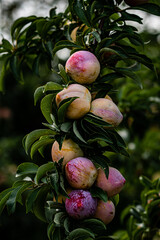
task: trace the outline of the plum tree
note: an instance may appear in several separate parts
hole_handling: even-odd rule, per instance
[[[46,128],[34,130],[25,136],[23,142],[26,153],[38,163],[26,162],[19,165],[17,169],[18,180],[11,187],[0,194],[0,214],[6,205],[10,215],[16,209],[16,202],[25,203],[26,212],[32,212],[40,220],[48,223],[47,233],[49,240],[60,239],[108,239],[108,233],[105,226],[114,218],[116,204],[114,200],[124,187],[126,181],[118,169],[109,166],[109,158],[118,154],[128,157],[129,155],[126,149],[126,144],[116,129],[125,117],[126,112],[119,109],[109,96],[112,95],[116,100],[116,95],[119,90],[117,87],[132,79],[140,88],[141,84],[137,72],[141,63],[154,72],[153,62],[144,54],[144,42],[135,26],[128,25],[128,21],[142,23],[142,19],[138,16],[128,12],[128,8],[121,8],[121,0],[104,0],[98,1],[84,0],[69,0],[69,5],[64,13],[56,13],[55,9],[51,9],[48,18],[43,18],[34,16],[18,19],[13,25],[11,31],[13,44],[3,38],[0,50],[5,60],[2,70],[2,75],[0,79],[0,89],[3,85],[1,81],[5,79],[5,71],[9,68],[16,80],[23,80],[24,74],[28,68],[41,79],[47,82],[35,90],[34,97],[35,104],[40,103],[40,108],[44,118],[43,124]],[[157,4],[149,3],[136,7],[145,1],[130,1],[124,1],[138,9],[160,16],[160,8]],[[82,24],[88,29],[81,34],[76,33],[76,42],[71,39],[71,31]],[[70,50],[70,56],[66,62],[58,58],[58,51],[66,48]],[[44,59],[50,72],[41,78],[42,63]],[[102,61],[105,52],[110,53],[107,61]],[[75,188],[68,194],[67,188]],[[43,158],[43,164],[37,160]],[[51,79],[48,83],[48,74]],[[59,203],[64,198],[65,202]],[[68,20],[69,24],[65,25]]]

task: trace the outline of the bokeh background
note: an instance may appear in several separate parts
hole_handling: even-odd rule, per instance
[[[160,18],[141,12],[137,12],[143,19],[143,25],[136,25],[146,44],[144,50],[144,54],[151,58],[155,65],[157,76],[145,67],[142,66],[138,73],[143,85],[142,90],[129,79],[119,79],[114,82],[114,87],[117,91],[112,96],[119,106],[124,116],[124,120],[118,130],[120,134],[127,143],[127,149],[130,155],[130,158],[112,154],[109,156],[113,165],[121,171],[127,180],[126,186],[120,195],[120,201],[117,208],[116,217],[110,226],[109,234],[114,231],[123,227],[119,221],[119,217],[121,210],[131,203],[139,201],[142,187],[139,182],[139,176],[144,175],[151,179],[155,179],[160,176]],[[33,95],[36,88],[49,80],[48,70],[44,66],[43,73],[38,77],[25,70],[25,81],[22,85],[14,79],[10,71],[7,72],[5,78],[5,92],[0,94],[0,192],[6,188],[10,187],[15,179],[16,168],[21,162],[30,161],[22,146],[22,140],[25,135],[31,131],[42,127],[43,118],[38,106],[34,107]],[[49,15],[49,10],[56,6],[58,12],[64,11],[67,5],[67,1],[53,0],[0,0],[0,41],[4,38],[10,39],[10,29],[12,24],[17,18],[31,15],[42,16],[44,17]],[[17,209],[15,214],[8,216],[6,208],[0,218],[0,236],[4,236],[4,240],[15,240],[40,239],[47,240],[46,231],[46,225],[38,220],[31,214],[25,214],[25,208],[17,204]],[[61,59],[63,54],[61,51],[58,55]],[[2,61],[0,57],[0,68],[1,70]],[[65,57],[67,58],[68,51]],[[60,60],[65,62],[65,59]]]

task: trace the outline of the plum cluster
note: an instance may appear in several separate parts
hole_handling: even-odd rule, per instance
[[[74,219],[82,219],[90,217],[100,218],[106,225],[111,222],[115,214],[115,208],[114,203],[109,199],[121,191],[125,183],[125,179],[119,171],[113,167],[109,167],[109,174],[107,178],[103,169],[99,168],[97,169],[91,160],[85,157],[83,152],[79,145],[69,138],[63,141],[61,150],[57,141],[53,142],[51,153],[53,162],[57,162],[63,158],[63,170],[64,170],[66,179],[70,187],[69,186],[68,192],[69,198],[59,197],[59,201],[64,201],[67,213]],[[100,64],[95,55],[87,51],[78,51],[71,55],[66,64],[65,69],[67,73],[76,83],[71,84],[66,88],[65,88],[56,95],[56,103],[58,108],[60,104],[63,100],[72,97],[77,97],[69,106],[66,113],[66,117],[69,119],[79,119],[89,112],[102,118],[106,122],[115,126],[119,125],[123,118],[121,113],[116,105],[108,95],[103,98],[98,98],[94,99],[94,93],[91,93],[85,85],[93,83],[97,78],[100,72]],[[106,202],[92,196],[89,189],[94,185],[106,192],[109,200]]]

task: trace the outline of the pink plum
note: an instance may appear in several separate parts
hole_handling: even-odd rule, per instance
[[[105,173],[102,169],[98,169],[98,174],[95,185],[107,192],[109,198],[119,193],[123,188],[126,181],[124,177],[122,175],[116,168],[110,167],[109,168],[109,175],[107,180]]]
[[[63,159],[63,166],[65,166],[67,162],[74,158],[79,157],[83,157],[83,151],[81,149],[76,143],[71,140],[73,139],[65,139],[62,144],[62,147],[60,151],[59,146],[59,145],[57,141],[54,142],[52,146],[51,154],[53,162],[58,162],[62,157]]]
[[[87,189],[91,187],[95,181],[97,177],[97,170],[92,161],[86,158],[82,157],[78,157],[71,160],[66,164],[65,168],[65,172],[68,183],[72,186],[71,187],[78,189]]]
[[[66,113],[66,117],[70,119],[78,119],[82,117],[87,113],[89,112],[91,103],[91,95],[88,89],[85,87],[79,84],[72,84],[65,88],[56,95],[56,102],[57,106],[65,99],[72,97],[79,97],[73,101],[69,106]]]
[[[83,190],[73,190],[69,195],[70,198],[69,199],[67,198],[65,202],[65,206],[66,210],[69,215],[70,216],[75,219],[82,219],[90,217],[92,217],[95,213],[97,205],[97,199],[92,197],[89,191]]]
[[[121,122],[123,120],[123,116],[117,106],[113,101],[108,98],[97,98],[91,102],[91,107],[90,112],[97,116],[101,117],[104,121],[108,123],[113,125],[114,126],[118,126]]]
[[[94,82],[98,76],[100,72],[100,64],[98,60],[95,55],[88,51],[85,51],[81,50],[83,51],[78,51],[71,55],[69,59],[67,61],[65,67],[66,72],[70,75],[72,79],[81,84],[90,84]]]
[[[97,207],[94,217],[94,218],[98,218],[104,222],[105,225],[106,223],[106,225],[110,223],[113,219],[115,215],[115,207],[112,201],[103,202],[102,200],[98,200]]]

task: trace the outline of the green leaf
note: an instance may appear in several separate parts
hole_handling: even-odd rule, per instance
[[[43,87],[45,86],[41,86],[37,88],[34,93],[34,105],[36,105],[37,101],[41,99],[44,95],[45,88]]]
[[[115,206],[117,206],[119,202],[119,194],[117,194],[109,199],[113,202]]]
[[[137,15],[133,14],[130,14],[126,12],[122,11],[121,14],[123,16],[116,21],[120,21],[122,20],[129,21],[134,21],[139,23],[142,24],[142,21],[143,19]]]
[[[104,171],[107,179],[109,174],[108,157],[107,159],[107,157],[103,155],[100,156],[98,155],[99,156],[91,155],[90,158],[94,162],[100,166]]]
[[[118,146],[122,147],[126,147],[126,145],[122,137],[114,130],[110,130],[109,133],[113,135],[114,135],[114,136],[116,139]]]
[[[7,201],[10,196],[11,193],[13,189],[11,188],[7,188],[9,189],[6,189],[0,193],[0,216],[5,206]]]
[[[63,89],[62,85],[59,84],[54,82],[47,82],[45,86],[44,85],[44,89],[45,93],[47,91],[53,91],[57,92],[63,90]]]
[[[37,173],[35,177],[35,183],[38,184],[39,184],[40,180],[45,176],[49,173],[47,172],[53,172],[54,169],[55,171],[55,164],[52,162],[48,162],[48,163],[41,165],[38,169]]]
[[[96,126],[103,127],[108,127],[112,126],[112,125],[104,121],[102,118],[91,113],[89,113],[85,115],[84,120]]]
[[[48,123],[52,124],[53,122],[52,117],[51,119],[52,109],[53,100],[55,95],[53,94],[49,94],[45,96],[41,101],[41,103],[40,107],[43,115],[47,121]]]
[[[95,197],[100,199],[105,202],[109,201],[108,200],[107,192],[106,192],[102,189],[96,186],[92,186],[90,189],[90,190],[92,197]]]
[[[99,33],[95,31],[91,32],[91,33],[99,44],[101,42],[101,38]]]
[[[66,123],[62,123],[60,127],[61,131],[66,132],[64,133],[68,133],[72,126],[72,122],[64,122]]]
[[[25,139],[25,150],[27,154],[29,150],[33,144],[34,143],[41,137],[44,136],[54,136],[55,134],[55,132],[49,129],[37,129],[39,130],[35,130],[28,134]]]
[[[82,1],[78,0],[76,0],[73,6],[73,9],[76,14],[83,23],[84,23],[88,26],[90,26],[89,20],[88,20],[86,12],[83,4]]]
[[[67,233],[71,232],[70,231],[70,227],[71,225],[69,217],[66,217],[64,221],[64,228]]]
[[[3,92],[4,90],[4,81],[7,70],[8,60],[9,62],[9,57],[8,57],[3,61],[3,65],[1,66],[0,73],[0,92]]]
[[[72,42],[72,41],[67,40],[64,40],[57,42],[54,47],[53,52],[54,55],[58,50],[65,48],[70,48],[68,49],[72,48],[70,49],[74,48],[83,49],[83,47]]]
[[[2,39],[2,44],[3,48],[9,51],[10,51],[14,48],[13,47],[9,41],[5,39]]]
[[[123,76],[123,74],[119,73],[111,73],[109,74],[108,74],[104,76],[97,80],[98,83],[101,83],[111,81],[111,82],[116,79],[124,77]]]
[[[50,56],[50,57],[54,62],[53,49],[54,45],[52,41],[48,41],[45,43],[45,47]]]
[[[37,188],[36,188],[32,190],[31,191],[28,196],[26,200],[25,206],[26,204],[26,213],[30,212],[32,209],[34,203],[38,195],[38,192],[42,189],[39,187]]]
[[[135,83],[142,89],[143,88],[142,85],[141,81],[138,75],[137,75],[133,72],[129,70],[131,69],[123,68],[115,68],[115,70],[119,73],[121,73],[126,76],[134,80]]]
[[[28,187],[33,185],[33,183],[31,182],[25,182],[23,183],[22,181],[22,185],[18,186],[19,187],[14,188],[9,197],[6,204],[7,206],[8,213],[10,214],[14,213],[16,206],[16,202],[22,199],[18,199],[21,198],[21,194],[26,190],[28,189]]]
[[[154,66],[154,65],[151,60],[152,59],[150,59],[144,55],[142,54],[129,54],[130,59],[133,59],[139,62],[140,63],[141,63],[153,71],[155,71]],[[130,69],[131,71],[131,67],[129,67]]]
[[[70,98],[64,99],[60,104],[58,110],[58,119],[60,123],[63,123],[65,120],[67,110],[70,104],[76,99],[78,98],[76,97],[72,97]]]
[[[22,28],[27,24],[30,22],[34,21],[34,19],[35,21],[37,17],[35,16],[32,16],[28,17],[23,17],[19,18],[15,21],[14,22],[11,28],[11,35],[14,40],[15,37],[16,39],[18,35],[17,33],[15,35],[15,30],[18,29],[18,31],[16,32],[20,33],[19,32],[21,29]]]
[[[100,219],[90,218],[91,219],[87,219],[83,220],[82,224],[84,224],[84,228],[85,228],[89,229],[95,233],[101,233],[102,236],[102,233],[105,229],[106,231],[106,226]]]
[[[40,66],[40,62],[42,58],[43,55],[42,54],[38,54],[38,55],[34,60],[32,68],[32,71],[39,77],[40,77],[39,70]]]
[[[13,55],[10,60],[10,67],[12,72],[15,79],[20,82],[24,82],[22,72],[20,68],[20,63],[19,59],[17,55]]]
[[[55,223],[51,222],[48,226],[47,231],[47,237],[48,235],[49,240],[53,240],[53,238],[52,237],[54,233],[56,228]]]
[[[62,222],[66,216],[66,213],[64,212],[59,212],[55,214],[54,219],[54,223],[57,225],[55,226],[60,226]]]
[[[60,191],[62,195],[68,198],[68,194],[65,188],[65,184],[64,177],[61,173],[60,176]]]
[[[47,186],[46,184],[42,186],[38,193],[35,202],[34,200],[33,208],[33,212],[36,217],[41,220],[41,221],[46,222],[45,209],[46,199],[49,192],[49,188],[50,189],[48,185]]]
[[[88,238],[93,239],[95,239],[95,236],[92,232],[82,228],[78,228],[76,229],[71,232],[70,233],[68,237],[67,236],[67,240],[84,240]]]
[[[145,187],[152,188],[153,186],[151,180],[149,179],[145,176],[140,176],[139,178],[141,185],[142,183]]]
[[[99,141],[103,141],[109,144],[113,144],[113,142],[109,136],[106,135],[108,134],[104,135],[106,134],[96,133],[95,134],[91,134],[89,137],[89,140],[86,142],[90,143]]]
[[[68,83],[70,80],[70,78],[65,71],[64,67],[62,66],[64,65],[59,64],[58,67],[60,72],[59,73],[63,80],[65,84],[69,84]]]
[[[36,173],[38,169],[38,165],[35,164],[30,162],[25,162],[21,164],[17,167],[17,173],[18,177],[22,176],[24,177],[28,176],[32,176],[32,175],[36,174]]]
[[[126,207],[122,212],[120,218],[122,224],[124,224],[124,222],[127,216],[128,217],[130,214],[130,209],[134,207],[133,205],[130,205]]]
[[[51,174],[49,174],[50,183],[53,188],[55,191],[58,197],[59,189],[59,183],[58,185],[59,181],[59,175],[57,171]],[[56,200],[58,200],[57,198]]]
[[[87,144],[87,143],[83,137],[82,136],[79,130],[78,129],[78,125],[77,121],[74,121],[73,124],[73,131],[76,137],[82,142],[86,144]]]
[[[160,6],[157,5],[152,3],[148,3],[140,5],[139,5],[135,7],[132,7],[132,9],[136,9],[144,11],[157,16],[160,16]]]

